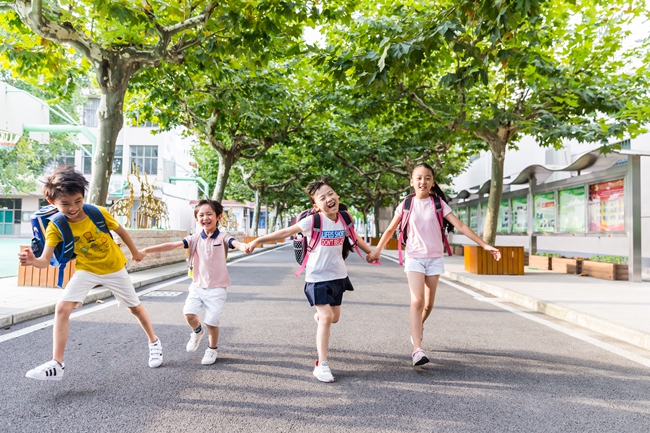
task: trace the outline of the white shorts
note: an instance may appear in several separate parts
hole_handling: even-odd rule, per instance
[[[190,314],[199,315],[204,308],[205,314],[204,323],[210,326],[217,327],[220,325],[220,319],[227,296],[227,290],[224,288],[202,288],[192,283],[189,288],[189,292],[183,310],[183,314]]]
[[[413,258],[407,257],[404,264],[404,272],[416,272],[425,274],[425,276],[429,276],[440,275],[444,273],[444,260],[442,257],[434,258]]]
[[[83,303],[89,291],[96,286],[100,285],[110,290],[120,304],[130,307],[135,307],[139,305],[140,301],[128,274],[125,268],[114,273],[102,275],[100,275],[84,271],[76,270],[72,277],[64,289],[60,301]]]

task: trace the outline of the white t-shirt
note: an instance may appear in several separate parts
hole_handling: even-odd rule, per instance
[[[419,199],[413,196],[407,231],[406,254],[412,258],[434,258],[443,257],[443,243],[441,229],[436,214],[434,201],[429,197],[423,199]],[[443,217],[452,212],[450,207],[441,199]],[[394,213],[402,217],[404,201],[398,207]]]
[[[305,270],[305,282],[320,282],[341,279],[347,277],[347,271],[342,254],[343,245],[345,237],[345,229],[344,222],[337,218],[336,222],[321,214],[321,237],[319,243],[309,255],[307,264]],[[312,227],[314,215],[310,215],[297,223],[309,243],[311,239]]]

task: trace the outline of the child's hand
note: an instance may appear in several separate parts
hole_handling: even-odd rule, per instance
[[[496,261],[499,261],[501,257],[501,252],[496,248],[492,246],[488,245],[487,245],[483,247],[484,249],[485,250],[491,253]]]
[[[139,262],[145,258],[146,254],[147,253],[139,250],[137,252],[133,253],[132,254],[132,259],[137,262]]]
[[[248,253],[247,248],[247,244],[242,243],[238,243],[237,247],[236,248],[240,251],[245,252],[243,253]]]
[[[252,241],[245,245],[245,252],[248,254],[252,253],[256,247],[257,243],[256,241]]]
[[[366,258],[367,262],[371,263],[378,262],[380,258],[381,254],[378,250],[373,250],[372,252],[367,254]]]
[[[25,248],[24,251],[18,253],[18,255],[19,261],[21,266],[29,266],[33,265],[35,258],[34,254],[32,253],[31,248]]]

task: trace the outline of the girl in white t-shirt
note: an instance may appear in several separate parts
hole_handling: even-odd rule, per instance
[[[318,324],[317,337],[318,360],[313,373],[316,378],[324,383],[334,381],[327,359],[331,323],[337,323],[340,317],[343,292],[354,290],[348,278],[347,271],[342,254],[344,248],[351,248],[350,244],[346,243],[345,224],[339,214],[339,197],[329,183],[327,178],[309,184],[306,190],[313,204],[314,211],[320,214],[321,226],[321,234],[317,247],[309,254],[306,266],[305,293],[310,305],[317,307],[314,317]],[[314,215],[310,215],[292,226],[258,238],[248,244],[245,251],[251,253],[258,244],[269,241],[284,239],[301,232],[310,240]],[[358,247],[367,254],[373,250],[361,239],[357,238]]]
[[[439,197],[444,198],[444,194],[435,183],[433,168],[424,162],[414,167],[409,184],[415,189],[415,196],[412,201],[407,230],[406,253],[407,257],[404,266],[411,294],[410,315],[410,330],[413,347],[412,359],[414,367],[430,361],[422,349],[423,324],[432,311],[439,277],[444,271],[442,230],[437,218],[435,206],[430,196],[432,192]],[[497,261],[501,258],[499,250],[487,244],[466,225],[455,216],[447,204],[441,200],[444,218],[460,232],[492,254]],[[375,250],[368,255],[368,261],[374,262],[379,260],[383,248],[398,227],[402,218],[404,202],[397,208],[393,219],[381,238]]]

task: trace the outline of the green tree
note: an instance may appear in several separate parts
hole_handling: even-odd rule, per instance
[[[368,5],[359,14],[352,28],[338,34],[338,43],[320,58],[338,80],[356,82],[391,94],[397,90],[440,125],[451,131],[471,134],[483,141],[474,151],[487,147],[493,156],[492,175],[484,237],[487,243],[494,243],[503,182],[503,169],[507,148],[514,146],[522,134],[532,135],[540,145],[561,147],[564,139],[601,143],[603,152],[612,151],[611,141],[634,136],[643,131],[643,125],[648,119],[648,93],[647,49],[643,44],[630,47],[623,46],[633,19],[646,12],[644,2],[612,1],[542,1],[530,0],[453,2],[442,0],[430,5],[396,1],[388,5]]]
[[[49,167],[54,167],[60,165],[61,155],[73,153],[77,148],[74,138],[62,133],[50,133],[48,142],[40,143],[25,136],[19,139],[15,146],[0,147],[0,194],[13,194],[21,192],[33,191],[37,187],[36,180]],[[0,71],[0,80],[33,96],[42,100],[44,104],[56,108],[50,111],[50,124],[68,124],[71,120],[75,121],[75,107],[84,99],[81,89],[84,83],[78,76],[72,75],[68,90],[60,94],[60,89],[48,87],[42,88],[12,77],[7,70]]]
[[[206,41],[210,41],[224,50],[231,50],[243,43],[254,43],[264,35],[279,31],[276,20],[293,16],[298,6],[282,2],[237,0],[226,2],[198,1],[194,2],[149,0],[142,2],[108,2],[101,0],[75,1],[63,6],[51,2],[15,0],[11,2],[0,2],[1,19],[0,24],[5,40],[1,54],[23,73],[32,76],[47,73],[62,83],[74,67],[93,70],[101,94],[98,144],[93,160],[93,177],[90,188],[90,201],[102,205],[106,199],[117,137],[123,125],[123,111],[124,97],[131,79],[140,69],[155,67],[165,62],[183,63],[185,51]],[[68,47],[82,60],[76,61]]]
[[[277,61],[272,68],[251,69],[249,65],[238,65],[241,61],[232,57],[225,59],[218,65],[211,65],[216,60],[209,56],[198,63],[187,62],[182,65],[168,65],[159,87],[141,92],[133,110],[138,112],[140,118],[153,119],[160,124],[161,131],[181,125],[199,138],[201,143],[212,148],[218,159],[216,181],[212,198],[216,200],[222,200],[227,186],[231,168],[241,159],[255,160],[261,157],[273,145],[286,139],[301,128],[303,124],[314,112],[317,101],[311,90],[312,78],[304,68],[304,63],[295,60]]]

